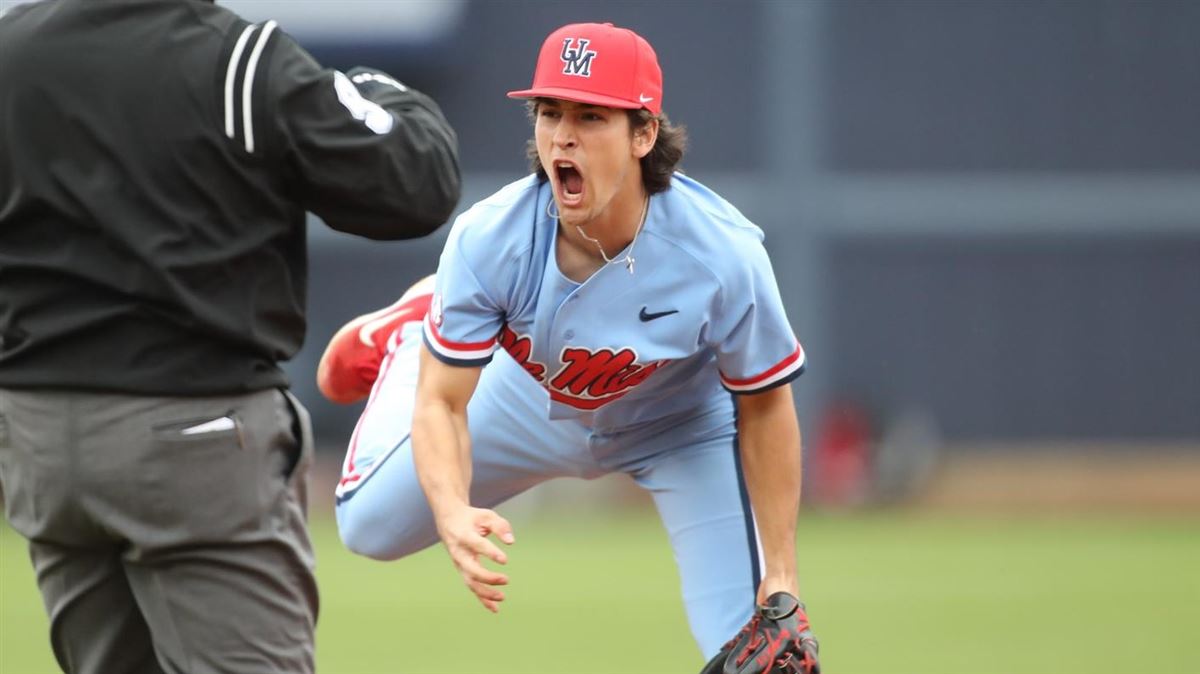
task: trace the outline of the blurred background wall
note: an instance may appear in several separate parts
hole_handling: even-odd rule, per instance
[[[1064,445],[1121,454],[1164,444],[1200,456],[1200,30],[1200,2],[1077,0],[788,0],[749,2],[502,1],[494,0],[292,2],[224,0],[250,19],[276,18],[326,65],[343,69],[362,63],[377,66],[435,97],[458,130],[467,189],[460,210],[526,172],[522,148],[531,131],[522,106],[503,93],[528,84],[540,42],[549,31],[569,21],[609,21],[636,29],[655,46],[665,73],[665,110],[691,132],[684,170],[724,195],[763,229],[791,319],[810,357],[809,371],[794,385],[809,452],[819,462],[865,444],[873,457],[890,437],[950,454]],[[374,244],[343,236],[313,223],[309,331],[305,349],[290,365],[297,392],[311,408],[319,436],[333,448],[347,439],[359,409],[332,406],[317,395],[311,377],[325,341],[345,319],[393,301],[411,281],[432,272],[447,230],[417,243]]]

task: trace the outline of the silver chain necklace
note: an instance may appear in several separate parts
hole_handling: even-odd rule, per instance
[[[620,259],[612,259],[607,256],[601,243],[596,239],[587,235],[582,226],[576,225],[576,229],[583,238],[595,244],[606,264],[625,263],[630,274],[634,273],[635,258],[631,254],[646,220],[648,213],[649,195],[647,195],[644,202],[642,214],[633,238],[627,249],[626,255]],[[552,198],[546,208],[547,215],[557,221],[559,214],[551,211],[551,207],[556,204]]]

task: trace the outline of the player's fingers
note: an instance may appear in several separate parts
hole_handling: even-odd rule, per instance
[[[482,601],[501,602],[505,599],[505,594],[500,590],[495,587],[480,583],[468,580],[466,584],[471,591]]]
[[[464,584],[471,590],[483,607],[493,613],[498,613],[499,609],[499,603],[503,601],[505,597],[504,593],[497,589],[488,585],[474,580],[464,572],[463,577]]]
[[[504,574],[490,570],[483,566],[471,555],[465,555],[456,560],[461,571],[468,580],[494,586],[508,584],[508,577]]]
[[[483,523],[491,533],[493,533],[502,541],[507,544],[513,544],[515,540],[511,523],[493,511],[488,511]]]
[[[486,609],[493,613],[498,613],[499,609],[499,606],[497,602],[481,597],[477,595],[477,599],[481,604]]]
[[[488,539],[483,537],[479,537],[469,542],[473,551],[478,555],[482,555],[500,564],[507,564],[507,556],[504,552]]]

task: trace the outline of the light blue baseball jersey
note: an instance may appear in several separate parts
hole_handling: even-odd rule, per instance
[[[557,268],[555,250],[557,221],[547,213],[553,195],[549,183],[531,175],[505,187],[457,217],[440,259],[432,306],[424,325],[424,342],[438,359],[456,366],[486,365],[497,348],[503,348],[550,393],[547,412],[550,419],[578,419],[596,430],[613,430],[708,406],[732,393],[757,393],[792,381],[806,366],[805,354],[788,323],[760,231],[735,208],[701,183],[676,173],[669,190],[652,196],[643,228],[628,252],[635,260],[632,275],[626,264],[608,264],[580,285],[566,278]]]

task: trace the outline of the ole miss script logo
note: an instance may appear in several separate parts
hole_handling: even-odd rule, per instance
[[[661,360],[646,364],[637,363],[637,352],[627,347],[616,350],[605,348],[594,350],[565,346],[560,355],[561,367],[547,379],[547,369],[544,364],[531,360],[532,342],[528,335],[519,336],[506,325],[499,336],[499,344],[532,376],[549,390],[552,400],[585,410],[593,410],[622,397],[670,361]]]

